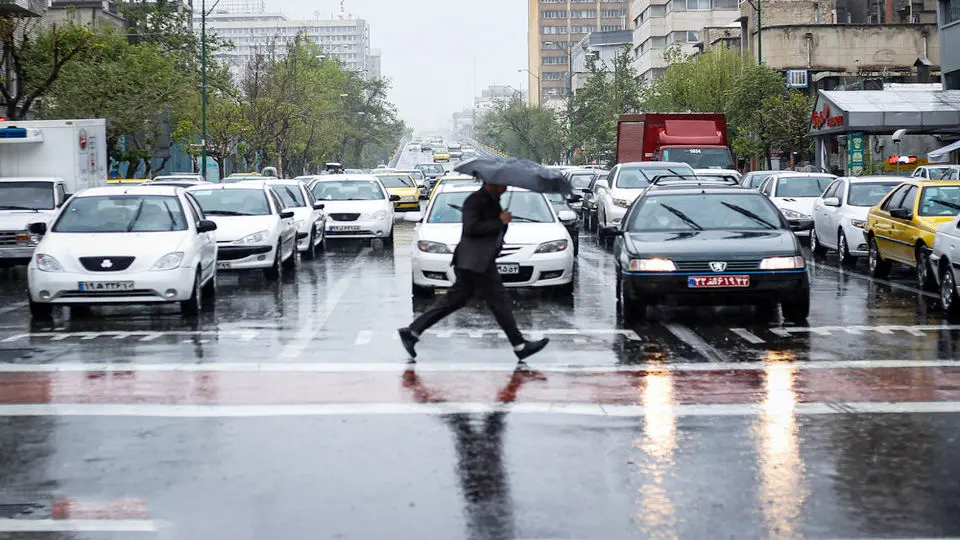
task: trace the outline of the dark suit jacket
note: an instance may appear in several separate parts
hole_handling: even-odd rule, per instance
[[[500,221],[499,216],[502,211],[498,198],[482,188],[467,197],[464,202],[462,211],[463,219],[462,236],[454,254],[453,263],[455,267],[474,272],[484,272],[492,267],[501,248],[507,227]]]

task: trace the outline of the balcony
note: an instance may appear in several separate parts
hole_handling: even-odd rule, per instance
[[[0,14],[17,16],[22,17],[40,17],[46,12],[46,2],[42,0],[0,0]]]

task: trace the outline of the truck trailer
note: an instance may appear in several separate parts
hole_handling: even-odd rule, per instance
[[[642,113],[621,115],[618,122],[616,163],[647,161],[667,161],[688,163],[693,169],[735,169],[735,163],[729,147],[725,114],[720,113]]]

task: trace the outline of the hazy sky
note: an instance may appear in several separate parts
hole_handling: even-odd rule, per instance
[[[371,28],[371,47],[382,49],[382,74],[393,81],[391,96],[404,120],[418,130],[449,127],[453,113],[471,105],[474,96],[491,84],[503,84],[527,91],[526,73],[518,73],[518,69],[527,67],[527,2],[522,0],[345,0],[345,12],[367,20]],[[339,12],[340,0],[265,0],[269,11],[280,11],[292,18],[313,18],[317,11],[320,18],[329,18]]]

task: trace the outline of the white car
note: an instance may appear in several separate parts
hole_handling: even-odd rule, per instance
[[[407,151],[410,152],[420,152],[421,150],[421,145],[418,143],[409,143],[407,147]]]
[[[617,164],[604,179],[598,179],[595,186],[595,204],[597,209],[598,237],[602,244],[606,242],[613,231],[617,229],[627,210],[633,202],[655,177],[666,175],[695,176],[693,169],[687,163],[675,162],[632,162]]]
[[[575,219],[576,215],[569,210],[558,215],[543,194],[511,188],[501,198],[502,207],[515,216],[507,229],[503,247],[497,260],[497,266],[506,287],[556,288],[564,295],[572,295],[574,258],[572,240],[561,219]],[[477,190],[476,186],[445,186],[440,185],[440,192],[434,195],[424,213],[406,213],[403,219],[417,223],[412,246],[413,294],[418,297],[430,296],[435,289],[452,287],[455,278],[451,260],[462,233],[462,214],[459,209],[466,198]]]
[[[731,177],[737,180],[738,184],[741,181],[742,177],[741,173],[734,169],[711,168],[705,169],[698,169],[693,170],[698,177],[721,177],[726,178]]]
[[[795,231],[808,231],[813,228],[813,211],[814,203],[837,177],[833,175],[820,173],[785,172],[772,175],[766,178],[759,186],[758,190],[767,195],[788,220],[799,222],[799,226]]]
[[[216,237],[218,248],[217,269],[222,270],[243,270],[262,269],[267,280],[278,280],[284,270],[294,270],[297,262],[296,229],[293,210],[286,209],[279,198],[263,180],[230,184],[215,184],[193,187],[188,189],[207,217],[218,225]]]
[[[911,175],[912,178],[917,178],[925,180],[956,180],[960,179],[960,166],[956,165],[929,165],[927,166],[920,166],[915,169]]]
[[[327,236],[331,238],[383,239],[385,246],[392,247],[393,241],[394,202],[399,201],[399,197],[390,195],[380,181],[374,175],[329,175],[316,178],[310,186],[316,200],[324,203],[327,216]]]
[[[930,267],[939,288],[941,304],[949,319],[956,321],[960,316],[960,294],[958,294],[958,284],[960,284],[960,214],[952,220],[939,226],[935,234],[933,249],[929,256]]]
[[[814,255],[823,255],[827,249],[837,251],[840,263],[846,266],[854,266],[857,258],[866,256],[868,252],[864,231],[869,209],[878,204],[895,187],[901,183],[899,179],[880,176],[865,176],[863,177],[844,177],[838,178],[828,186],[822,195],[815,200],[813,210],[814,227],[810,232],[810,247]]]
[[[216,292],[217,261],[216,224],[206,219],[194,200],[181,188],[166,186],[113,186],[84,190],[72,197],[49,225],[42,221],[32,223],[28,230],[39,241],[28,267],[29,308],[33,318],[50,318],[56,305],[130,304],[179,302],[183,313],[193,315],[206,308],[212,308]]]
[[[297,228],[297,249],[304,257],[311,259],[315,257],[317,252],[324,250],[326,235],[326,216],[324,212],[325,204],[315,200],[312,193],[303,181],[297,180],[282,180],[276,179],[264,181],[280,199],[285,208],[294,212],[294,221]]]

